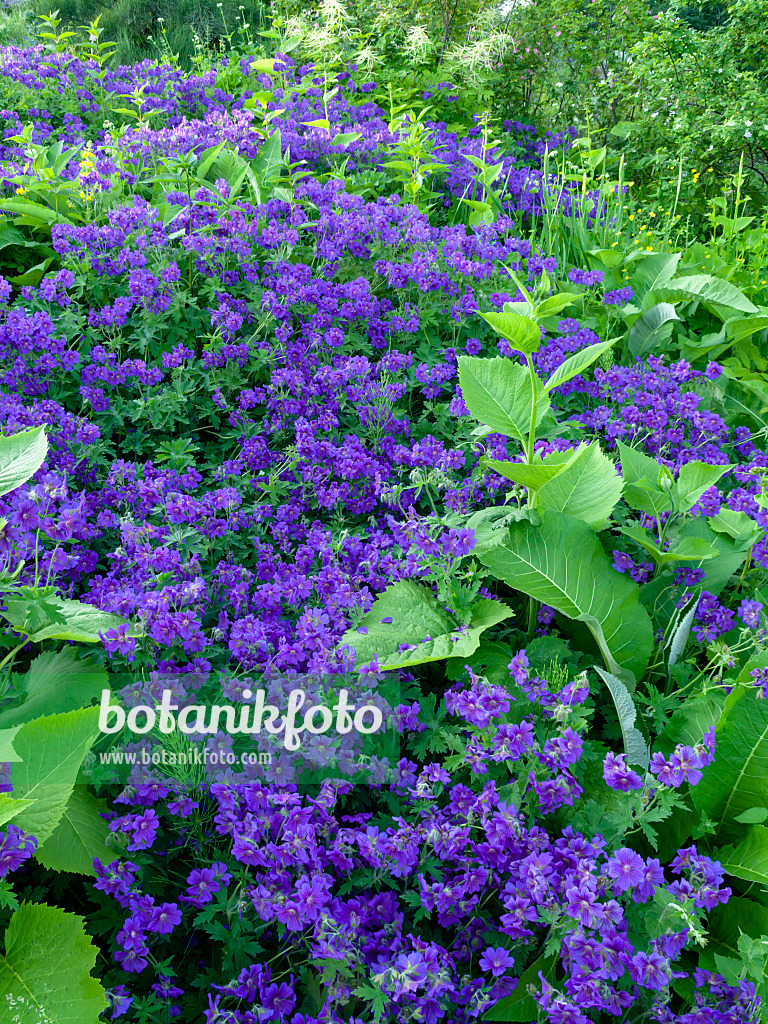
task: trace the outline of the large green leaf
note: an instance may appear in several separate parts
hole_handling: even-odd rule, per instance
[[[37,642],[47,639],[56,639],[95,643],[100,641],[99,633],[126,624],[127,620],[119,615],[102,611],[92,605],[47,595],[44,600],[10,599],[6,600],[6,609],[0,613],[19,632],[28,633],[30,640]],[[44,613],[49,613],[47,622]],[[133,629],[131,635],[138,635]]]
[[[733,284],[720,278],[705,274],[677,277],[665,283],[669,292],[691,298],[695,298],[707,303],[723,306],[746,313],[754,314],[759,312],[757,307]]]
[[[718,859],[726,873],[751,882],[757,882],[768,886],[768,828],[758,823],[750,827],[744,840],[737,845],[725,847],[719,851]]]
[[[689,511],[709,488],[718,482],[721,477],[733,469],[734,465],[711,465],[698,461],[691,461],[682,466],[672,489],[671,495],[676,507],[683,511]]]
[[[613,345],[615,341],[611,340],[606,342],[598,343],[587,347],[575,353],[566,359],[560,366],[555,369],[544,385],[544,389],[548,392],[566,382],[581,373],[591,365],[606,351]]]
[[[47,905],[24,903],[13,915],[5,933],[5,954],[0,956],[0,1004],[6,1008],[0,1014],[7,1024],[98,1024],[100,1014],[106,1007],[106,997],[101,985],[90,973],[95,965],[97,950],[84,930],[82,918]]]
[[[551,978],[556,970],[557,958],[554,954],[541,956],[530,965],[522,975],[513,994],[499,1000],[482,1018],[486,1021],[502,1021],[517,1024],[529,1023],[537,1018],[539,1005],[528,992],[528,986],[533,985],[539,992],[541,988],[540,973],[546,978]]]
[[[673,322],[679,320],[674,307],[669,303],[664,302],[656,305],[640,316],[633,324],[628,334],[627,341],[630,353],[635,359],[640,359],[656,348],[660,342],[667,339],[671,335]]]
[[[717,744],[713,763],[705,770],[703,778],[693,790],[693,799],[697,809],[716,823],[714,836],[721,841],[737,840],[743,833],[743,828],[735,819],[751,808],[758,806],[768,806],[768,701],[758,698],[758,692],[755,688],[739,686],[730,694],[716,729]]]
[[[11,820],[19,814],[26,807],[30,805],[32,801],[15,799],[5,794],[0,794],[0,826]]]
[[[541,511],[541,525],[535,526],[527,522],[512,523],[504,543],[484,553],[480,559],[497,578],[504,580],[508,585],[554,608],[567,617],[584,622],[593,634],[609,670],[631,688],[644,672],[653,646],[651,620],[639,600],[639,589],[635,583],[613,569],[595,533],[582,521],[561,513]]]
[[[573,459],[564,465],[562,471],[538,490],[536,496],[536,507],[564,513],[579,519],[596,529],[604,526],[622,494],[623,483],[613,462],[602,453],[599,443],[595,441],[577,451]]]
[[[68,801],[62,817],[54,832],[36,851],[35,855],[38,862],[47,868],[59,871],[65,871],[94,876],[93,861],[97,857],[105,864],[115,859],[115,852],[107,847],[106,840],[110,834],[106,821],[101,815],[108,810],[106,803],[96,798],[85,785],[76,785]]]
[[[490,359],[462,356],[458,359],[460,384],[463,397],[473,417],[497,432],[516,439],[523,444],[530,427],[533,398],[533,388],[529,372],[523,365],[507,358],[498,357]],[[537,403],[537,425],[549,409],[550,403],[546,395],[540,394]]]
[[[24,725],[15,736],[14,745],[22,760],[13,767],[14,797],[32,801],[31,805],[16,816],[15,823],[36,837],[41,845],[53,834],[63,815],[74,786],[82,761],[98,735],[98,706],[36,719]]]
[[[0,711],[0,730],[23,723],[41,716],[72,710],[89,705],[94,698],[99,697],[103,689],[108,688],[108,676],[105,668],[87,658],[81,659],[75,649],[69,648],[59,652],[46,652],[33,660],[27,673],[14,678],[15,687],[24,693],[23,702],[14,707]]]
[[[500,312],[489,312],[480,314],[497,333],[509,341],[512,349],[523,353],[528,356],[537,351],[541,344],[541,331],[537,321],[510,310],[504,310]]]
[[[636,297],[665,285],[672,280],[681,257],[681,253],[660,253],[647,256],[638,266],[635,270],[632,279],[632,284]]]
[[[0,496],[6,494],[20,486],[33,476],[45,460],[48,447],[44,426],[40,426],[8,436],[0,435]]]
[[[481,600],[475,604],[469,628],[462,631],[453,618],[440,604],[427,587],[409,580],[401,580],[389,587],[375,602],[358,627],[345,633],[340,643],[355,649],[357,665],[368,664],[375,656],[382,670],[401,668],[454,657],[467,657],[477,649],[483,631],[512,615],[512,610],[497,601]],[[399,650],[402,645],[409,645],[407,650]]]

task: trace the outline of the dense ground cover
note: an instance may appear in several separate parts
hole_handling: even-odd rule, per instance
[[[432,110],[399,111],[371,75],[241,51],[197,74],[150,62],[111,70],[99,36],[70,50],[67,38],[3,50],[0,468],[3,620],[0,732],[4,954],[0,969],[4,1005],[26,1021],[292,1021],[655,1021],[661,1024],[744,1024],[761,1020],[768,930],[768,657],[766,653],[766,292],[761,229],[740,222],[740,196],[684,251],[673,245],[682,206],[644,204],[575,129],[449,115],[459,95],[449,80],[437,84]],[[166,689],[178,708],[253,707],[260,687],[280,710],[297,687],[336,712],[341,691],[382,712],[388,730],[365,741],[304,734],[303,757],[273,734],[225,730],[105,732],[98,705],[109,688],[115,710],[158,706]],[[105,760],[114,751],[136,755],[133,766]]]

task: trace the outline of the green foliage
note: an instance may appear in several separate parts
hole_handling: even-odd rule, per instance
[[[6,1019],[17,1024],[97,1024],[101,1012],[106,1006],[106,997],[101,985],[90,975],[96,960],[97,951],[84,931],[82,918],[43,904],[23,903],[12,916],[4,935],[5,952],[0,957],[0,1002],[12,1009]]]

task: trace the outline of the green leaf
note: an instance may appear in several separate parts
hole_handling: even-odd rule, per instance
[[[349,132],[335,135],[331,140],[331,145],[342,145],[344,148],[361,137],[361,133],[357,132]]]
[[[647,771],[650,761],[650,752],[645,738],[635,726],[637,712],[631,695],[624,684],[617,678],[610,673],[605,671],[599,666],[594,667],[608,688],[614,703],[619,719],[627,762],[641,767]]]
[[[539,992],[541,985],[539,973],[543,974],[546,979],[553,979],[558,960],[555,954],[541,956],[524,971],[513,994],[501,999],[483,1015],[483,1021],[504,1021],[516,1024],[527,1024],[538,1017],[539,1005],[528,993],[528,986],[533,984]]]
[[[90,973],[95,964],[97,950],[84,930],[82,918],[47,905],[24,903],[12,916],[4,937],[5,953],[0,956],[0,1003],[7,1007],[3,1014],[9,1024],[98,1024],[100,1014],[106,1007],[106,996],[100,984]]]
[[[695,298],[708,303],[725,306],[738,311],[751,314],[758,313],[758,309],[736,286],[729,282],[706,274],[676,277],[665,283],[669,291],[691,298]]]
[[[760,824],[768,818],[768,808],[764,807],[754,807],[735,818],[739,823],[748,824]]]
[[[732,510],[724,506],[717,515],[708,517],[707,520],[711,529],[718,533],[725,533],[734,540],[738,546],[747,548],[752,546],[762,536],[762,532],[753,519],[743,512]]]
[[[583,446],[579,448],[563,452],[552,452],[542,457],[536,454],[532,463],[515,462],[483,459],[482,467],[492,469],[511,481],[522,485],[531,490],[537,490],[562,472]]]
[[[621,497],[623,484],[613,462],[602,453],[599,443],[595,441],[579,449],[574,457],[563,467],[562,471],[538,490],[536,494],[536,507],[566,514],[582,520],[595,529],[599,529],[606,524],[611,512]]]
[[[613,345],[615,341],[611,340],[606,342],[590,345],[567,358],[550,376],[544,385],[544,390],[548,392],[578,375],[591,365],[606,351]]]
[[[671,492],[671,496],[676,506],[682,511],[689,511],[709,488],[718,482],[721,477],[733,469],[734,465],[709,465],[699,461],[687,462],[682,466]]]
[[[559,313],[568,306],[574,303],[581,296],[571,293],[562,292],[551,296],[536,305],[534,312],[536,318],[541,319],[547,316]]]
[[[23,702],[17,706],[0,711],[0,728],[4,729],[46,715],[73,710],[90,704],[93,699],[100,697],[102,689],[108,688],[108,676],[105,668],[87,659],[80,659],[75,649],[69,648],[56,653],[48,652],[40,655],[33,660],[27,673],[22,676],[15,677],[15,685],[24,692]]]
[[[0,827],[11,820],[27,807],[31,805],[32,801],[15,799],[5,794],[0,794]]]
[[[95,875],[93,860],[98,857],[105,865],[115,859],[116,853],[107,847],[106,840],[110,834],[106,821],[100,815],[108,810],[106,802],[96,798],[85,785],[76,785],[68,801],[62,817],[54,832],[36,851],[35,856],[38,862],[48,869],[71,872],[86,875]]]
[[[13,742],[17,733],[20,731],[21,725],[14,728],[0,730],[0,762],[16,762],[21,760],[14,747]]]
[[[673,278],[682,254],[678,253],[660,253],[647,256],[637,267],[632,278],[632,283],[636,297],[656,288],[667,284]]]
[[[28,635],[33,642],[39,642],[45,639],[57,639],[95,643],[100,642],[99,633],[126,624],[127,620],[116,614],[104,612],[91,605],[48,595],[45,598],[45,606],[59,616],[63,617],[64,621],[50,621],[42,626],[36,625]],[[33,602],[27,599],[17,600],[7,599],[6,609],[0,613],[18,631],[25,632],[31,612],[39,606],[39,602]],[[131,635],[137,635],[136,631],[129,631]]]
[[[489,312],[480,314],[497,333],[509,341],[512,349],[529,356],[538,350],[541,344],[541,331],[537,322],[511,310],[504,310],[500,312]]]
[[[667,339],[670,335],[672,330],[672,323],[679,320],[674,307],[668,303],[659,303],[651,308],[636,320],[629,331],[627,341],[630,353],[636,359],[640,359],[650,352],[654,351],[660,341]]]
[[[45,460],[47,453],[48,445],[44,426],[40,426],[8,436],[0,436],[0,496],[7,494],[20,486],[33,476]]]
[[[651,620],[639,600],[639,589],[635,583],[613,569],[596,534],[582,521],[560,513],[542,510],[539,527],[526,522],[512,523],[504,543],[481,555],[481,560],[497,578],[504,580],[508,585],[552,607],[569,618],[584,622],[593,634],[609,670],[630,688],[644,674],[653,645]]]
[[[366,664],[376,657],[381,670],[401,668],[454,657],[467,657],[477,649],[483,631],[512,615],[512,610],[497,601],[482,600],[475,603],[469,628],[462,631],[453,618],[440,604],[427,587],[409,580],[401,580],[389,587],[375,602],[358,627],[345,632],[339,643],[355,649],[357,665]],[[410,650],[399,651],[399,646],[409,644]]]
[[[19,215],[41,224],[50,225],[56,222],[71,223],[67,218],[63,217],[55,210],[49,207],[29,201],[23,201],[0,199],[0,209]]]
[[[507,358],[499,357],[490,359],[466,356],[462,356],[458,359],[460,384],[463,397],[473,417],[488,426],[494,431],[516,439],[523,445],[530,427],[533,393],[530,375],[524,366]],[[540,395],[537,400],[537,425],[551,406],[547,396]]]
[[[76,780],[82,761],[98,735],[99,708],[94,707],[62,714],[39,718],[23,726],[16,735],[15,746],[22,760],[13,767],[14,797],[33,801],[32,805],[21,812],[16,819],[18,826],[34,835],[42,845],[55,830],[63,814]]]
[[[715,838],[727,841],[739,837],[742,831],[735,818],[754,807],[768,806],[768,701],[759,699],[756,689],[739,686],[730,694],[716,730],[716,742],[715,759],[705,772],[703,778],[693,790],[693,798],[696,808],[716,823]]]
[[[526,520],[537,524],[541,521],[538,513],[533,509],[527,507],[519,508],[511,506],[490,506],[473,513],[466,522],[466,527],[472,530],[475,536],[475,544],[473,553],[477,558],[485,551],[504,541],[506,534],[506,529],[512,521]]]
[[[752,882],[757,882],[764,885],[768,884],[768,828],[756,823],[750,827],[744,840],[736,846],[728,846],[721,849],[718,854],[718,859],[727,874]]]
[[[653,459],[619,441],[618,445],[620,456],[622,476],[625,482],[623,494],[625,500],[632,508],[654,516],[673,510],[673,504],[670,494],[673,478],[671,472],[664,466]]]

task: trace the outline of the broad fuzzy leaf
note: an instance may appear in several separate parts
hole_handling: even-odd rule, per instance
[[[24,903],[12,916],[5,934],[5,953],[0,958],[0,1005],[6,1007],[0,1014],[7,1024],[98,1024],[100,1014],[106,1007],[106,996],[100,984],[90,973],[95,964],[97,950],[84,930],[82,918],[47,905]]]
[[[504,310],[500,312],[489,312],[480,314],[498,334],[508,340],[512,349],[523,353],[528,356],[537,351],[541,344],[541,331],[537,322],[511,310]]]
[[[48,445],[44,427],[40,426],[8,436],[0,435],[0,496],[7,494],[22,485],[34,475],[46,459]]]
[[[657,304],[639,317],[631,327],[627,339],[629,350],[634,358],[640,359],[650,352],[671,334],[673,322],[680,320],[673,305],[665,302]]]
[[[672,280],[681,257],[680,253],[660,253],[647,256],[637,267],[632,278],[632,284],[636,297],[665,285]]]
[[[696,808],[717,823],[714,834],[716,839],[728,841],[739,837],[744,831],[734,820],[749,809],[758,806],[768,806],[768,702],[758,698],[756,689],[739,686],[729,697],[716,730],[717,742],[714,761],[704,773],[703,778],[693,790],[693,798]]]
[[[39,602],[33,602],[27,599],[6,601],[6,609],[0,613],[13,627],[21,632],[26,632],[30,612],[44,607],[52,609],[60,619],[34,628],[30,634],[30,640],[37,642],[47,639],[56,639],[95,643],[100,642],[99,633],[127,623],[126,619],[119,615],[102,611],[94,606],[76,601],[49,596],[45,598],[44,606]],[[138,635],[136,631],[131,631],[131,635]]]
[[[108,810],[106,803],[96,798],[85,785],[76,785],[68,801],[61,820],[53,833],[36,851],[35,856],[38,862],[47,868],[59,871],[66,871],[86,875],[94,875],[93,860],[98,857],[103,863],[110,863],[117,855],[106,846],[106,839],[110,835],[107,824],[101,814]]]
[[[99,697],[103,689],[108,688],[108,676],[105,668],[96,664],[89,659],[81,659],[72,647],[59,652],[46,652],[33,660],[27,673],[22,676],[15,677],[15,686],[24,693],[23,702],[15,707],[0,711],[0,730],[23,723],[38,717],[73,710],[90,704],[93,699]]]
[[[530,427],[533,391],[529,372],[522,364],[500,357],[490,359],[466,356],[461,356],[458,361],[459,367],[459,379],[463,397],[473,417],[497,432],[516,439],[523,444]],[[550,407],[549,399],[543,394],[538,397],[536,423],[540,422]]]
[[[666,283],[667,289],[672,293],[682,295],[689,298],[695,298],[708,303],[723,306],[745,313],[754,314],[759,312],[757,307],[733,284],[720,278],[704,274],[674,278]]]
[[[380,670],[387,670],[406,667],[454,657],[467,657],[477,649],[483,631],[512,615],[512,610],[499,602],[482,600],[475,604],[469,628],[462,631],[450,614],[445,611],[427,587],[409,580],[401,580],[388,588],[375,602],[358,627],[344,634],[340,643],[356,650],[356,665],[368,664],[376,656]],[[409,649],[401,651],[400,645],[408,645]]]
[[[95,707],[39,718],[23,726],[16,735],[14,745],[22,760],[13,769],[14,797],[34,801],[16,817],[15,823],[35,836],[41,845],[52,835],[61,819],[75,783],[83,759],[97,737],[99,709]]]
[[[611,340],[606,342],[598,343],[587,347],[575,353],[569,357],[553,372],[544,385],[544,389],[548,392],[573,378],[585,370],[596,361],[606,351],[613,346],[615,341]]]
[[[750,827],[744,840],[737,845],[725,847],[719,851],[718,859],[726,873],[748,881],[768,885],[768,828],[757,823]]]
[[[584,521],[595,529],[603,527],[622,494],[623,483],[613,462],[602,453],[599,444],[595,441],[579,450],[572,460],[565,464],[561,472],[541,487],[536,496],[536,504],[538,508],[564,513]]]
[[[631,688],[644,672],[653,646],[651,620],[639,600],[639,589],[636,584],[612,568],[596,534],[583,521],[555,512],[542,512],[539,527],[523,522],[511,524],[506,542],[482,554],[481,560],[497,578],[504,580],[508,585],[554,608],[567,617],[584,622],[593,634],[610,671]]]

